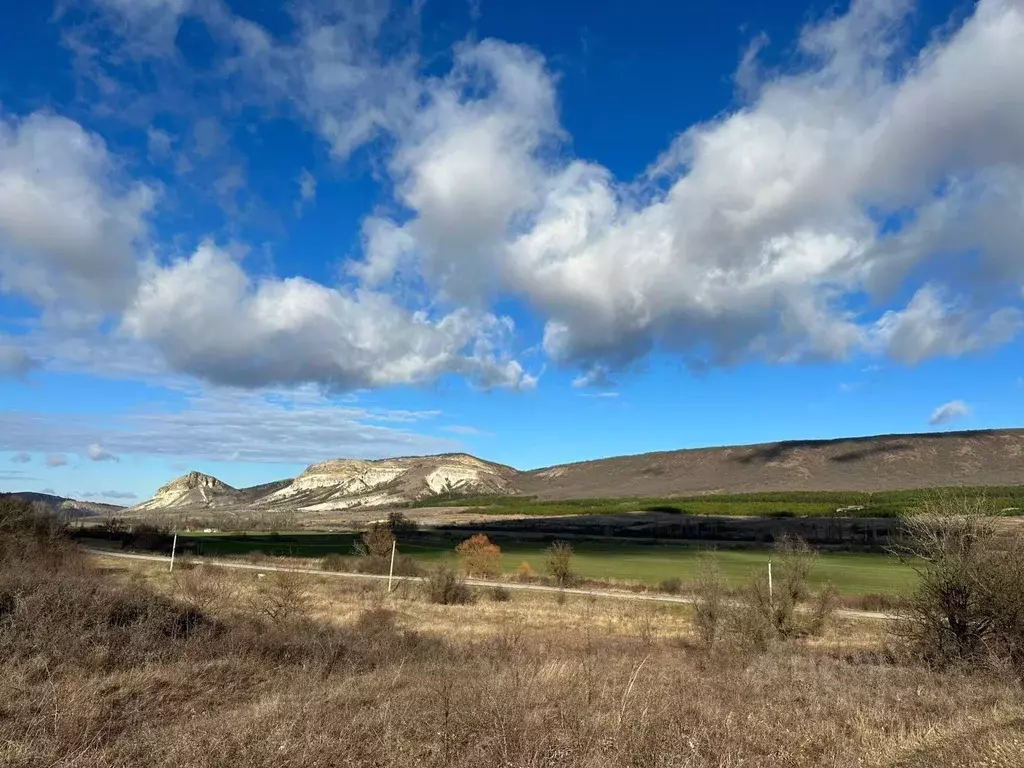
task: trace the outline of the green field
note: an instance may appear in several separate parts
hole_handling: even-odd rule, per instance
[[[660,511],[696,515],[763,516],[824,516],[836,514],[837,509],[855,507],[842,512],[843,516],[866,517],[893,517],[912,512],[929,499],[945,493],[984,498],[991,512],[1018,516],[1024,508],[1024,486],[1000,487],[972,487],[874,492],[773,492],[742,494],[717,494],[713,496],[545,501],[530,497],[441,497],[419,502],[412,506],[460,506],[477,508],[482,514],[556,516],[560,515],[607,514],[635,511]]]
[[[587,578],[639,581],[652,585],[676,576],[686,582],[694,578],[699,556],[710,549],[693,545],[582,541],[574,544],[574,565],[580,575]],[[820,555],[813,581],[817,583],[831,582],[843,594],[898,594],[906,591],[914,579],[913,571],[891,556],[875,553],[825,552]],[[347,555],[351,553],[355,534],[301,533],[282,533],[241,536],[236,534],[194,535],[203,555],[241,555],[256,551],[277,555],[317,558],[333,553]],[[766,549],[728,549],[714,552],[725,578],[737,585],[747,581],[751,575],[766,568],[771,551]],[[502,541],[503,568],[510,573],[525,561],[539,574],[544,573],[545,543],[525,541]],[[452,555],[453,543],[399,540],[399,551],[426,564]]]

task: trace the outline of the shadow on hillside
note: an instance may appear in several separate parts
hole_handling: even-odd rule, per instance
[[[856,462],[870,457],[876,455],[899,452],[911,451],[914,447],[908,443],[888,443],[857,450],[849,451],[844,453],[829,457],[830,461],[842,463],[852,462]]]
[[[850,450],[827,458],[834,462],[856,462],[874,455],[912,450],[913,446],[907,439],[907,435],[881,435],[831,440],[793,440],[753,447],[741,455],[734,457],[733,461],[744,464],[765,463],[778,460],[799,449],[811,449],[820,450],[826,446],[853,443],[876,443],[865,448]],[[946,440],[966,437],[987,436],[995,434],[995,430],[978,430],[969,432],[957,432],[914,434],[914,440]]]

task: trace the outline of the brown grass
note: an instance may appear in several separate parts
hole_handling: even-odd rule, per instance
[[[43,766],[442,766],[838,766],[1019,765],[1024,761],[1023,708],[1018,684],[992,676],[933,671],[880,652],[879,623],[841,622],[821,639],[778,644],[768,654],[699,651],[693,644],[688,607],[603,601],[569,595],[559,604],[551,594],[518,594],[512,602],[481,601],[460,607],[428,604],[409,583],[387,597],[381,584],[352,584],[315,576],[276,583],[256,572],[225,573],[201,567],[170,575],[159,564],[84,558],[73,552],[21,554],[9,547],[0,569],[0,637],[0,765],[16,768]],[[295,603],[289,616],[272,618],[256,606],[269,594]]]

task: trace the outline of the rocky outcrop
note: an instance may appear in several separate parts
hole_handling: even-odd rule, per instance
[[[323,511],[348,509],[355,507],[376,507],[393,506],[447,494],[478,495],[499,495],[513,492],[516,471],[511,468],[487,462],[466,454],[444,454],[439,456],[411,457],[377,460],[333,460],[311,465],[290,484],[258,501],[258,505],[288,505],[302,510]]]
[[[160,487],[152,498],[134,507],[131,511],[148,511],[168,509],[206,507],[232,504],[239,500],[239,491],[216,478],[196,471],[192,471]]]

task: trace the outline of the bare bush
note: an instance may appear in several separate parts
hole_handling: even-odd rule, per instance
[[[933,663],[1006,664],[1024,670],[1024,556],[1024,542],[1017,531],[1001,530],[987,510],[984,499],[942,495],[926,501],[919,513],[904,519],[905,538],[896,550],[913,566],[919,577],[917,588],[907,603],[897,626],[897,634],[908,640],[919,655]]]
[[[200,567],[190,567],[175,571],[174,578],[177,596],[186,604],[205,614],[220,610],[233,604],[236,596],[232,581],[224,577],[223,573],[216,568]]]
[[[776,543],[773,558],[773,587],[770,592],[765,578],[755,578],[747,591],[748,600],[753,610],[763,615],[778,637],[784,639],[820,634],[837,606],[834,589],[829,585],[816,594],[812,593],[810,586],[810,578],[817,561],[817,554],[801,539],[784,538]]]
[[[457,545],[455,550],[459,557],[460,569],[462,573],[472,576],[494,577],[501,573],[501,561],[502,557],[500,548],[495,544],[484,534],[476,534]]]
[[[473,594],[459,574],[450,564],[441,562],[428,571],[424,585],[427,598],[430,602],[443,605],[459,605],[473,602]]]
[[[8,550],[13,554],[17,554],[20,549],[26,546],[34,548],[44,547],[51,551],[67,545],[67,522],[47,512],[41,511],[31,503],[14,495],[0,494],[0,559],[7,557]]]
[[[569,587],[576,583],[577,577],[572,565],[573,547],[566,541],[555,541],[547,548],[546,555],[547,560],[546,564],[547,572],[559,587]]]
[[[683,586],[682,578],[672,577],[661,581],[658,586],[659,591],[668,594],[676,595],[681,593]]]
[[[766,574],[757,574],[747,586],[731,598],[715,565],[704,565],[696,585],[695,627],[699,640],[704,647],[711,647],[721,638],[728,637],[732,646],[749,651],[764,652],[776,641],[819,635],[823,633],[839,604],[838,596],[830,584],[815,592],[811,591],[810,580],[816,561],[816,553],[804,542],[797,539],[783,539],[776,544],[773,556],[773,583],[770,590]]]
[[[353,545],[353,551],[357,557],[351,563],[351,568],[354,572],[381,575],[386,575],[391,572],[393,549],[397,542],[388,523],[378,522],[373,524]],[[416,576],[422,574],[422,569],[414,559],[395,551],[393,564],[395,576]],[[342,560],[332,560],[333,565],[342,566]]]
[[[728,592],[717,561],[707,556],[701,558],[695,583],[694,626],[700,643],[706,650],[714,647],[723,630],[723,620],[727,608],[726,603]]]
[[[280,625],[302,617],[308,613],[309,596],[306,588],[304,575],[286,571],[275,571],[260,575],[248,597],[248,605],[253,615],[267,619]]]
[[[492,602],[498,603],[511,601],[512,597],[512,592],[509,588],[502,586],[495,586],[488,590],[488,596]]]
[[[365,532],[355,544],[356,554],[381,559],[389,558],[396,540],[387,523],[376,522],[372,524],[369,529]]]

